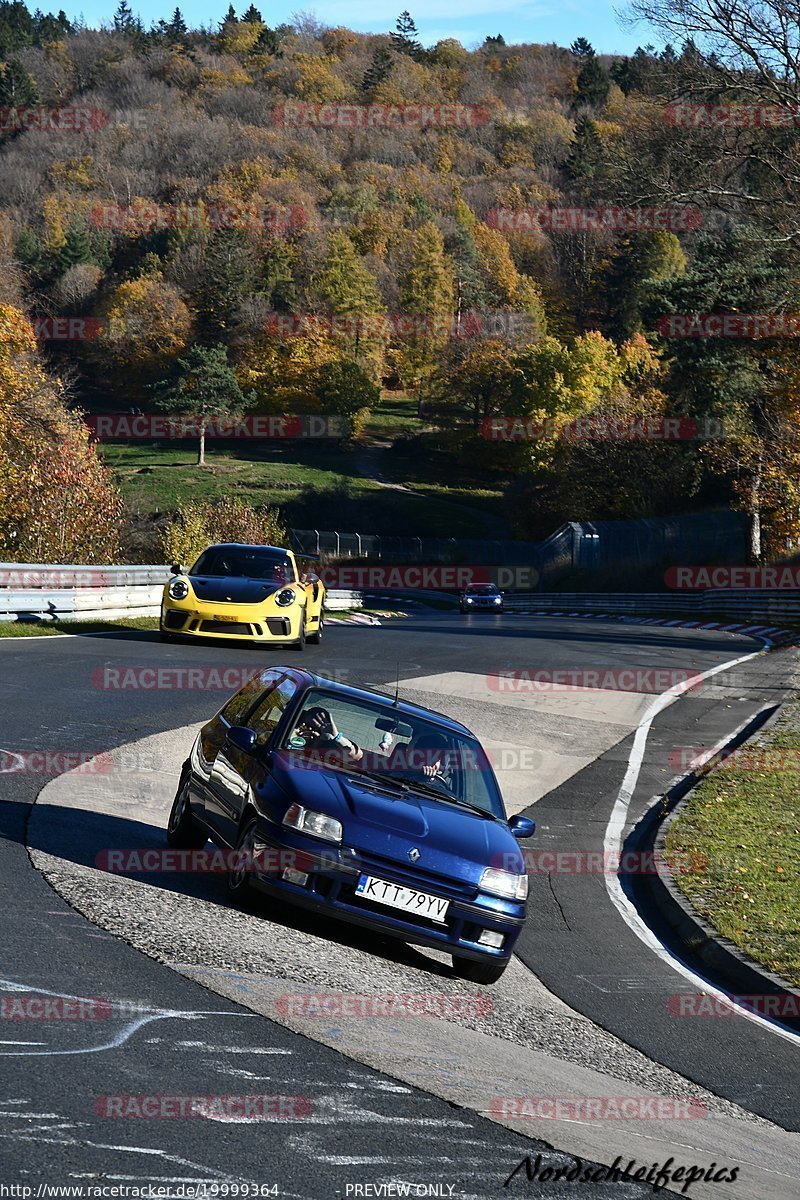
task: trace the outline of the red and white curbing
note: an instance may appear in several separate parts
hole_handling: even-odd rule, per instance
[[[362,625],[381,625],[381,621],[378,618],[368,614],[358,614],[354,613],[348,618],[338,618],[325,615],[325,625],[349,625],[353,624]]]

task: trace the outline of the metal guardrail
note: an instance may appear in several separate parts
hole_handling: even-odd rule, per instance
[[[161,592],[171,570],[166,564],[128,565],[119,566],[64,564],[0,563],[0,620],[35,619],[71,620],[159,615]],[[736,620],[800,620],[800,592],[755,589],[723,590],[683,593],[505,593],[505,610],[520,612],[600,613],[640,615],[650,614],[703,617],[711,614]],[[364,593],[356,590],[329,589],[325,606],[331,611],[363,607]],[[395,595],[444,598],[447,593],[380,588],[380,596]]]
[[[701,618],[712,614],[739,620],[800,619],[800,594],[790,592],[766,592],[762,589],[730,590],[725,589],[681,594],[667,593],[550,593],[504,594],[504,607],[509,611],[534,613],[539,612],[579,613],[590,612],[638,615],[656,614],[663,615],[671,614]]]
[[[0,621],[33,620],[46,621],[50,620],[69,621],[159,616],[163,586],[171,573],[168,565],[88,566],[69,564],[0,563]],[[327,592],[326,609],[333,611],[363,607],[362,592],[339,589]]]

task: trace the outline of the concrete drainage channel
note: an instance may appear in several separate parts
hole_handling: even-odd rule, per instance
[[[483,990],[453,977],[446,957],[369,936],[337,923],[322,924],[294,910],[277,914],[258,898],[249,913],[229,907],[222,876],[113,874],[97,869],[98,856],[109,850],[163,850],[166,817],[195,728],[187,727],[120,747],[97,775],[85,770],[60,776],[44,788],[31,812],[28,840],[31,859],[59,894],[91,921],[162,963],[251,1010],[397,1079],[586,1159],[610,1163],[619,1155],[625,1160],[741,1164],[740,1183],[692,1185],[691,1196],[784,1199],[797,1155],[797,1137],[707,1092],[637,1052],[563,1004],[517,959],[495,987]],[[708,1107],[708,1121],[535,1121],[510,1115],[503,1097],[542,1096],[671,1098]],[[431,1016],[401,1015],[423,1001]],[[394,1000],[383,1016],[379,998]],[[763,1171],[766,1146],[773,1170]]]

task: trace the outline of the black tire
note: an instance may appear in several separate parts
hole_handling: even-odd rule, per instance
[[[317,630],[313,633],[307,636],[306,641],[310,644],[320,645],[323,637],[324,619],[321,612]]]
[[[170,847],[176,849],[201,849],[208,839],[205,830],[197,823],[192,814],[189,797],[189,775],[182,778],[174,799],[167,826],[167,842]]]
[[[294,649],[299,652],[304,652],[306,641],[305,618],[305,614],[302,615],[300,629],[300,636],[298,642],[294,643]]]
[[[240,830],[236,845],[234,856],[241,854],[246,858],[241,866],[231,866],[227,872],[226,883],[228,894],[236,903],[245,904],[252,898],[251,881],[251,873],[247,859],[251,865],[254,854],[254,844],[257,827],[257,821],[254,817],[244,822]]]
[[[453,966],[455,974],[460,978],[483,985],[490,985],[496,983],[502,976],[508,964],[508,960],[497,961],[491,960],[484,962],[459,957],[453,955]]]

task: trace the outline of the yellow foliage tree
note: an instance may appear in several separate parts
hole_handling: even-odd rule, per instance
[[[97,345],[104,360],[115,372],[115,384],[122,387],[128,394],[140,394],[145,384],[164,374],[189,343],[192,327],[192,320],[188,309],[177,290],[156,274],[124,282],[117,287],[110,300],[99,314],[103,320],[103,328]]]

